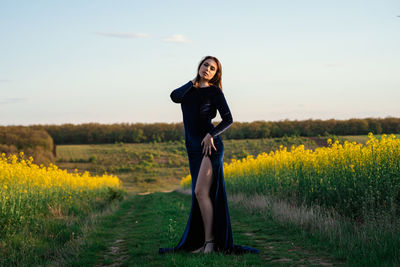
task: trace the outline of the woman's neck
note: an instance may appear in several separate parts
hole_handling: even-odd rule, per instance
[[[199,87],[206,87],[210,86],[208,82],[209,81],[206,81],[202,79],[200,79],[198,83],[199,83]]]

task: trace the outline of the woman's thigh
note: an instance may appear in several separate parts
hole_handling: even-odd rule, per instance
[[[210,157],[203,156],[202,162],[201,163],[199,172],[196,184],[196,191],[200,190],[204,192],[208,192],[212,183],[213,174],[212,165],[210,158]]]

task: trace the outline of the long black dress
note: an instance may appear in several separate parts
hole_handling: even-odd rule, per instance
[[[192,179],[192,202],[191,209],[185,230],[177,246],[170,248],[159,248],[159,253],[173,252],[179,250],[192,251],[200,247],[204,244],[204,227],[198,202],[194,192],[195,187],[201,163],[203,158],[202,147],[201,143],[206,134],[210,133],[213,138],[214,144],[216,151],[212,148],[210,159],[212,164],[213,172],[213,181],[210,190],[210,196],[213,206],[213,232],[216,243],[214,247],[218,252],[239,254],[244,253],[259,253],[259,250],[248,246],[234,245],[226,193],[223,170],[223,163],[224,145],[219,135],[229,127],[233,121],[231,113],[223,93],[218,86],[212,86],[201,88],[194,87],[191,80],[182,86],[172,91],[170,95],[173,102],[177,103],[181,103],[185,133],[185,143],[189,161],[190,172]],[[216,115],[216,110],[219,111],[222,120],[215,128],[211,121]]]

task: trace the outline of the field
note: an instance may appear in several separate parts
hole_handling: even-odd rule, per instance
[[[224,165],[235,243],[249,245],[260,249],[262,254],[239,257],[220,256],[202,257],[181,254],[164,256],[157,255],[158,247],[172,246],[178,242],[186,222],[191,200],[190,191],[180,187],[183,177],[187,188],[189,169],[184,142],[138,144],[74,145],[57,146],[56,166],[46,168],[38,166],[34,168],[37,173],[31,175],[23,165],[33,165],[29,160],[21,161],[10,159],[14,170],[18,169],[13,177],[25,177],[27,183],[9,183],[17,180],[7,175],[0,176],[2,199],[2,235],[0,239],[1,266],[18,265],[66,266],[151,265],[178,266],[184,264],[190,266],[213,264],[220,266],[237,266],[270,264],[339,266],[344,265],[375,265],[390,266],[399,264],[400,232],[397,205],[393,200],[400,196],[396,181],[383,176],[396,173],[399,160],[388,150],[380,149],[379,162],[369,164],[369,173],[356,168],[358,175],[354,181],[354,172],[342,166],[351,165],[354,159],[364,163],[371,159],[342,154],[337,148],[335,154],[327,154],[324,161],[304,161],[298,160],[328,150],[332,145],[347,142],[348,149],[359,149],[361,145],[368,146],[369,136],[327,136],[323,137],[289,137],[270,139],[240,140],[223,140],[225,146]],[[260,178],[259,164],[256,160],[259,154],[264,155],[263,162],[274,162],[287,167],[270,173],[268,165],[262,167],[265,178]],[[322,183],[307,162],[317,162],[324,177],[329,177],[329,184]],[[335,187],[350,193],[337,200],[327,189]],[[71,186],[69,175],[73,175],[83,183]],[[266,155],[280,153],[286,157],[268,159]],[[37,186],[26,177],[43,177],[43,183],[36,179]],[[388,136],[375,136],[375,142],[387,140]],[[392,201],[383,201],[385,194],[390,191]],[[376,181],[369,186],[365,181]],[[374,179],[378,172],[381,180]],[[309,181],[299,187],[299,182]],[[373,198],[378,191],[380,198]],[[396,143],[387,143],[394,148]]]
[[[67,145],[57,146],[57,154],[56,163],[60,168],[72,171],[76,168],[80,170],[86,170],[96,174],[102,174],[105,172],[116,174],[121,180],[124,186],[129,192],[140,193],[171,190],[177,187],[182,177],[186,176],[189,172],[188,161],[185,146],[183,142],[169,142],[165,143],[133,144],[125,144],[121,143],[106,145]],[[284,138],[245,140],[224,140],[225,151],[224,158],[224,162],[229,162],[233,159],[239,159],[251,155],[256,155],[263,152],[278,149],[279,145],[283,144],[288,146],[304,144],[308,149],[315,149],[317,145],[314,140],[308,138],[296,137],[286,137]],[[323,138],[318,141],[327,142]]]
[[[167,143],[129,144],[119,143],[115,144],[97,145],[65,145],[57,146],[56,152],[57,154],[56,165],[71,172],[75,169],[86,170],[91,173],[100,175],[106,172],[115,174],[121,179],[124,188],[128,191],[134,193],[141,193],[172,190],[179,186],[182,177],[188,176],[189,170],[188,161],[185,146],[183,142],[165,142]],[[356,141],[364,144],[368,140],[367,136],[330,136],[326,137],[291,137],[260,139],[238,140],[223,140],[225,148],[224,158],[224,162],[229,163],[233,160],[245,158],[250,155],[254,157],[264,152],[267,153],[279,149],[280,145],[290,148],[292,146],[304,145],[304,148],[314,150],[315,148],[327,145],[327,139],[339,140],[342,144],[345,141]],[[379,139],[380,136],[375,136]]]
[[[35,263],[40,265],[56,255],[57,249],[61,248],[72,238],[82,232],[81,225],[93,212],[101,211],[112,203],[114,199],[121,199],[123,192],[118,178],[112,175],[92,176],[88,172],[81,173],[75,170],[70,174],[54,165],[46,167],[34,164],[32,158],[25,159],[22,151],[17,158],[16,154],[7,156],[3,153],[0,158],[0,264],[6,266]]]

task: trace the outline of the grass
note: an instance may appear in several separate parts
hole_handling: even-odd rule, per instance
[[[86,170],[94,174],[100,175],[106,172],[114,174],[120,178],[124,184],[124,188],[130,192],[138,193],[143,192],[154,192],[158,191],[171,190],[178,186],[181,178],[186,176],[189,172],[189,168],[185,145],[183,142],[164,142],[166,143],[132,144],[123,144],[77,145],[59,145],[56,149],[56,165],[71,172],[76,168],[81,171]],[[287,146],[305,144],[306,148],[313,149],[317,147],[315,141],[308,138],[300,137],[284,137],[282,138],[277,138],[246,140],[224,140],[225,151],[224,156],[224,161],[229,162],[233,159],[237,159],[251,155],[255,156],[262,152],[278,149],[281,144]],[[164,177],[161,179],[156,177]]]
[[[177,244],[184,230],[190,209],[191,201],[191,196],[174,191],[169,193],[156,193],[144,195],[131,195],[121,204],[116,212],[105,217],[88,236],[88,242],[83,245],[78,253],[67,253],[60,261],[51,263],[57,266],[106,266],[113,264],[120,266],[261,266],[267,264],[271,266],[294,265],[292,264],[319,265],[327,263],[333,266],[342,264],[342,260],[332,257],[325,246],[315,247],[313,240],[305,239],[300,231],[282,226],[271,218],[256,211],[250,211],[244,207],[233,203],[230,206],[230,213],[235,244],[247,245],[260,249],[260,254],[230,255],[215,254],[207,255],[202,255],[180,252],[173,254],[158,254],[158,247],[171,247]]]
[[[346,266],[399,266],[400,262],[400,257],[399,253],[400,241],[398,234],[399,227],[398,222],[388,222],[384,218],[372,219],[364,224],[356,224],[352,221],[332,213],[318,206],[308,207],[304,205],[297,206],[284,200],[275,198],[267,195],[260,195],[246,196],[243,194],[235,194],[230,196],[230,201],[237,204],[240,207],[248,211],[257,212],[262,216],[266,216],[283,227],[300,233],[304,242],[309,242],[310,246],[318,250],[325,248],[330,251],[330,255],[341,260]]]
[[[98,197],[96,203],[90,203],[90,212],[86,210],[89,205],[87,199],[85,203],[75,203],[69,210],[63,209],[52,209],[50,215],[42,214],[39,216],[32,216],[21,226],[13,224],[8,225],[9,231],[5,232],[0,237],[0,266],[44,266],[51,260],[60,256],[60,251],[67,247],[80,241],[85,234],[85,229],[92,226],[96,217],[104,213],[112,207],[115,206],[118,201],[112,197],[110,197],[114,200]]]
[[[333,228],[324,232],[319,228],[330,223],[319,218],[312,221],[309,213],[302,213],[301,207],[292,207],[285,212],[282,206],[260,205],[246,197],[245,201],[228,192],[229,206],[235,244],[247,245],[260,249],[260,255],[194,255],[186,253],[159,255],[158,248],[175,246],[184,230],[190,209],[191,197],[178,192],[164,193],[156,192],[174,189],[179,185],[180,179],[190,173],[184,143],[180,142],[168,142],[166,143],[135,144],[85,145],[69,145],[57,146],[57,166],[70,172],[77,168],[82,172],[87,170],[94,174],[112,173],[122,179],[124,187],[131,193],[121,202],[112,202],[83,217],[69,220],[61,219],[39,222],[48,239],[44,241],[26,231],[22,231],[9,240],[17,244],[28,239],[32,246],[19,248],[13,245],[13,250],[4,253],[0,261],[0,266],[12,266],[18,263],[7,261],[5,255],[19,257],[19,266],[107,266],[111,265],[130,266],[285,266],[299,265],[312,266],[338,266],[342,265],[365,266],[372,262],[381,266],[393,266],[400,261],[392,258],[371,258],[367,250],[374,251],[374,247],[362,243],[362,236],[352,244],[351,235],[357,225],[346,228]],[[304,144],[306,148],[313,149],[326,143],[326,137],[309,138],[293,137],[274,139],[242,140],[224,140],[225,150],[224,161],[229,162],[234,159],[278,149],[281,144],[285,146]],[[342,140],[362,142],[363,136],[344,136]],[[399,244],[381,244],[389,250],[399,246]],[[343,230],[348,231],[347,236],[341,235]],[[294,214],[300,214],[297,219],[293,219]],[[379,234],[374,236],[379,243]],[[360,231],[361,236],[369,233]],[[374,234],[378,233],[379,229],[374,229]],[[150,192],[157,193],[141,195]]]

